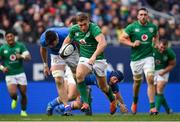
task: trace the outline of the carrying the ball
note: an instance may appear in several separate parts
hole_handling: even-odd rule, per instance
[[[72,53],[76,50],[76,46],[72,43],[68,43],[68,44],[63,45],[60,50],[59,53],[62,58],[66,58],[72,54],[74,54]]]

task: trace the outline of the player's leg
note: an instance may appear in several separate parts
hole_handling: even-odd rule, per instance
[[[26,85],[19,85],[19,88],[21,96],[21,116],[27,116],[26,110],[27,106],[27,100],[26,89],[27,89]]]
[[[158,112],[155,106],[155,100],[154,102],[155,93],[154,78],[154,71],[155,73],[154,68],[155,68],[154,59],[153,57],[149,57],[144,59],[144,64],[143,68],[146,78],[148,86],[148,88],[147,92],[149,100],[150,106],[150,114],[158,114]]]
[[[133,102],[131,106],[131,110],[133,114],[136,114],[137,112],[137,107],[139,95],[139,92],[142,79],[142,73],[143,63],[140,61],[131,61],[130,66],[131,66],[131,70],[133,75],[133,81],[134,79],[133,86]]]
[[[27,79],[25,73],[20,73],[22,74],[17,75],[17,81],[18,79],[17,83],[18,81],[18,86],[21,96],[21,116],[27,116],[26,110],[27,106],[27,97],[26,93],[27,89]]]
[[[86,89],[86,85],[84,80],[86,75],[90,73],[92,69],[92,66],[87,63],[89,59],[87,58],[80,57],[78,65],[76,71],[76,77],[78,89],[80,93],[81,98],[83,102],[83,106],[81,108],[82,111],[88,111],[89,109],[88,94]]]
[[[6,83],[8,90],[10,96],[12,100],[11,104],[11,108],[14,109],[17,107],[18,96],[17,95],[17,82],[15,76],[6,76],[5,80],[6,78]]]
[[[106,69],[107,65],[107,64],[106,60],[96,60],[96,61],[93,66],[93,68],[95,71],[96,76],[98,83],[98,84],[100,88],[106,95],[111,103],[110,104],[110,114],[114,114],[116,112],[117,106],[117,100],[116,100],[114,95],[113,94],[111,87],[109,87],[108,83],[107,85],[107,80],[105,74]]]
[[[168,105],[163,93],[164,93],[164,89],[168,81],[169,73],[167,73],[163,76],[158,75],[157,80],[157,85],[156,92],[157,90],[156,101],[156,107],[159,112],[161,105],[165,108],[167,114],[170,114],[171,110]],[[159,70],[158,72],[160,72]]]
[[[65,85],[67,88],[68,97],[68,101],[72,101],[72,100],[76,99],[77,96],[79,96],[79,91],[78,93],[76,82],[74,78],[74,76],[69,66],[66,66],[65,71],[65,78],[64,76]]]
[[[71,115],[71,109],[69,104],[68,106],[68,97],[66,87],[64,87],[64,76],[65,64],[64,60],[59,57],[60,56],[54,55],[51,54],[51,66],[52,76],[53,76],[55,80],[58,93],[60,99],[65,106],[65,113],[63,114],[67,115]]]

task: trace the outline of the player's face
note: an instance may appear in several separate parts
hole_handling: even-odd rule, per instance
[[[110,79],[110,83],[112,84],[116,84],[118,82],[118,78],[116,76],[112,76]]]
[[[58,39],[54,40],[51,42],[52,43],[48,45],[49,48],[53,48],[56,47],[57,43],[58,45],[58,40],[56,40]]]
[[[76,23],[79,25],[79,26],[82,32],[87,32],[89,27],[89,21],[87,20],[82,21],[80,23],[80,21]]]
[[[146,24],[148,19],[148,12],[144,10],[140,10],[138,13],[138,16],[137,17],[139,21],[142,25]]]
[[[163,43],[160,43],[158,47],[160,53],[162,53],[167,49],[168,45]]]
[[[14,34],[10,33],[6,35],[6,40],[9,45],[13,45],[15,42],[15,38]]]

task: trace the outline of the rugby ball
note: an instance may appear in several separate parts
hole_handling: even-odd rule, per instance
[[[75,51],[76,47],[73,43],[70,43],[63,45],[60,50],[59,53],[62,58],[65,58],[69,56]]]

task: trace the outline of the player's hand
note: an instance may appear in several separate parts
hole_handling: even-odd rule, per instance
[[[19,59],[17,60],[22,59],[23,59],[22,55],[18,53],[16,53],[16,59]]]
[[[97,57],[93,56],[89,59],[88,64],[93,65],[95,62],[96,58]]]
[[[44,66],[44,73],[45,77],[49,77],[47,76],[50,75],[50,70],[48,66]]]
[[[138,40],[135,40],[134,44],[133,42],[133,47],[136,47],[140,45],[142,43]]]
[[[128,110],[125,104],[120,104],[120,109],[121,113],[128,113]]]
[[[163,76],[164,75],[164,71],[162,71],[158,73],[160,74],[158,75]]]
[[[6,67],[5,66],[2,70],[3,73],[7,73],[8,72],[8,68]]]

